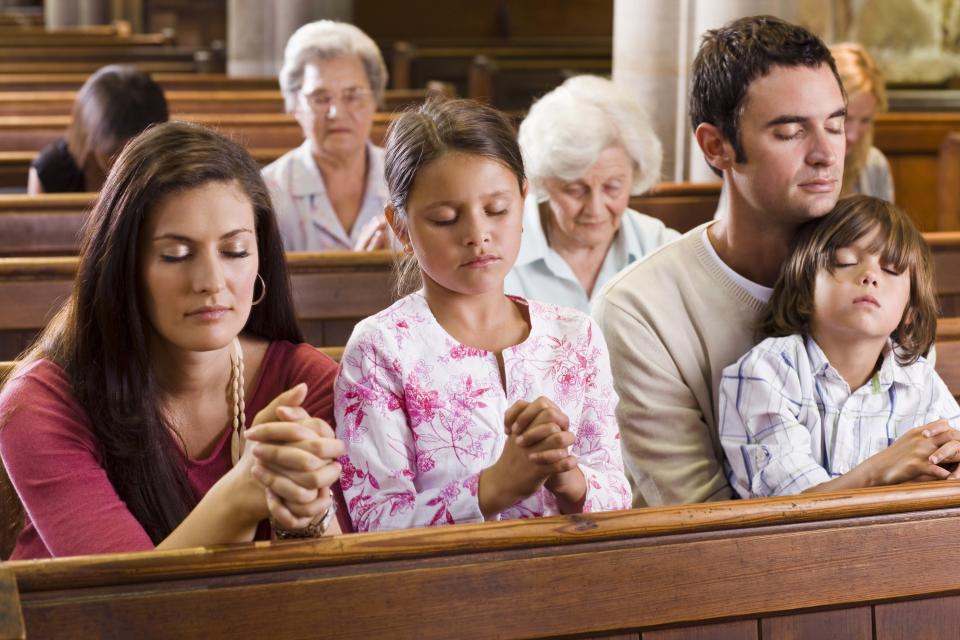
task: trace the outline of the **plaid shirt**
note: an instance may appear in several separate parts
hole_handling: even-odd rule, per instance
[[[955,427],[960,426],[960,406],[925,357],[906,367],[896,363],[892,344],[885,347],[881,367],[864,386],[852,391],[812,338],[799,335],[766,339],[723,371],[719,395],[720,437],[726,456],[729,482],[742,497],[751,497],[795,494],[844,474],[887,447],[908,430],[945,417]]]

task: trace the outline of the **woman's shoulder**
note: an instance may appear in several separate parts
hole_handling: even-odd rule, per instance
[[[319,372],[336,371],[337,363],[328,355],[316,347],[307,343],[294,343],[284,340],[274,340],[268,344],[262,365],[262,375],[276,375],[282,371],[288,372],[287,377],[296,377],[301,373],[307,371],[315,373]]]
[[[52,142],[42,149],[30,164],[35,168],[45,191],[50,192],[68,192],[84,190],[84,174],[69,151],[64,139],[60,138]]]
[[[889,162],[883,152],[875,146],[871,146],[867,154],[865,166],[869,168],[881,167],[885,168],[889,166]]]
[[[26,364],[20,365],[10,373],[10,377],[3,383],[3,387],[0,393],[0,404],[10,397],[26,394],[35,394],[65,396],[73,397],[71,380],[63,368],[50,359],[40,358]]]
[[[44,433],[65,435],[72,434],[68,437],[80,437],[85,441],[90,439],[88,415],[75,394],[68,374],[59,365],[48,359],[42,358],[27,364],[14,372],[11,378],[6,381],[0,394],[0,433],[7,444],[20,436],[29,439]]]
[[[279,394],[301,383],[306,383],[308,387],[307,397],[304,404],[312,414],[328,420],[332,396],[332,389],[339,365],[330,357],[312,345],[305,343],[293,343],[282,340],[270,341],[262,362],[255,387],[248,401],[248,415],[252,415],[267,405]]]

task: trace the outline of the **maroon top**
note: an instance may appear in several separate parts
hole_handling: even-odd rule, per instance
[[[0,394],[0,457],[26,511],[24,526],[10,559],[23,559],[148,550],[155,547],[150,538],[120,498],[108,478],[86,412],[74,395],[66,373],[51,361],[43,359],[29,365],[12,380],[8,381]],[[333,423],[333,385],[337,370],[336,362],[309,345],[277,341],[269,345],[245,405],[248,426],[257,413],[282,392],[304,381],[310,386],[303,406],[309,414]],[[231,428],[226,428],[214,445],[212,453],[203,460],[187,460],[187,477],[199,500],[231,467],[230,445]],[[269,536],[269,527],[260,526],[257,539]],[[340,521],[346,532],[350,522]],[[347,512],[341,508],[337,516]]]

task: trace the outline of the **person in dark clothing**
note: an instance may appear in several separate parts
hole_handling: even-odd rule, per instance
[[[114,158],[128,141],[152,124],[168,121],[168,109],[162,88],[147,73],[129,65],[110,65],[100,69],[91,76],[80,89],[74,103],[71,122],[63,138],[57,139],[42,150],[31,164],[27,190],[32,195],[47,192],[94,192],[100,190]]]

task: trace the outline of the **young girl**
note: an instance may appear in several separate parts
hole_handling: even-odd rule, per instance
[[[306,535],[339,531],[331,507],[343,447],[329,426],[336,364],[303,341],[296,324],[282,244],[268,194],[254,160],[240,146],[202,128],[184,123],[165,123],[149,129],[127,145],[113,167],[87,223],[74,293],[0,393],[0,455],[27,515],[12,556],[18,559],[210,545],[269,537],[268,516],[280,535]]]
[[[359,324],[347,344],[335,390],[335,410],[338,434],[347,444],[341,483],[355,528],[361,531],[629,508],[629,498],[614,415],[615,401],[606,347],[597,326],[581,313],[503,295],[503,281],[518,255],[526,180],[513,128],[500,112],[470,101],[432,102],[399,118],[390,129],[386,152],[386,175],[392,198],[386,215],[415,270],[418,265],[424,287]]]
[[[720,388],[720,435],[729,466],[730,482],[742,497],[781,495],[960,477],[940,465],[960,461],[960,434],[951,427],[960,425],[960,407],[925,357],[935,338],[936,310],[929,248],[905,214],[889,202],[863,195],[841,200],[832,212],[804,228],[777,284],[760,330],[767,338],[723,372]]]

